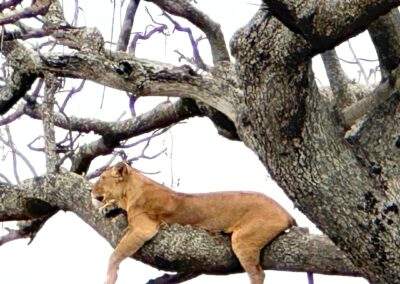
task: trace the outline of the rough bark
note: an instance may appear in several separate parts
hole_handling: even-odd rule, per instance
[[[264,268],[294,271],[308,271],[329,274],[360,275],[375,283],[400,283],[399,170],[398,164],[400,143],[398,118],[400,77],[397,60],[397,33],[384,37],[376,30],[380,27],[393,32],[393,14],[377,19],[398,5],[400,1],[321,1],[267,0],[247,26],[239,30],[231,42],[232,53],[236,58],[235,66],[230,61],[217,24],[185,1],[176,1],[176,6],[159,0],[153,2],[166,11],[186,18],[208,34],[215,65],[206,73],[199,74],[187,65],[178,67],[133,57],[125,53],[106,50],[101,33],[95,28],[74,28],[66,25],[58,1],[36,1],[37,5],[46,3],[37,13],[45,13],[42,37],[49,34],[61,44],[76,51],[63,54],[52,52],[42,54],[6,37],[3,53],[13,71],[0,95],[0,114],[5,114],[23,97],[36,78],[50,74],[61,77],[87,79],[109,87],[142,96],[174,96],[191,100],[157,107],[154,111],[119,123],[109,123],[54,114],[54,125],[68,130],[82,132],[94,131],[102,136],[99,140],[81,146],[72,159],[74,172],[84,173],[96,156],[110,153],[122,141],[135,135],[167,125],[193,115],[206,115],[221,123],[223,129],[243,142],[256,153],[271,175],[294,202],[333,242],[328,241],[327,237],[311,235],[298,229],[283,234],[265,249],[262,260]],[[127,224],[122,216],[111,221],[100,217],[91,204],[86,182],[79,176],[65,172],[28,181],[15,186],[0,184],[0,220],[22,220],[49,216],[58,210],[69,210],[77,214],[113,245],[117,243]],[[311,58],[320,52],[329,50],[350,37],[368,28],[374,22],[371,29],[385,78],[365,99],[351,104],[339,97],[346,87],[346,97],[355,93],[343,79],[331,102],[319,94],[311,68]],[[218,274],[237,272],[240,268],[230,249],[228,236],[175,225],[165,228],[134,257],[159,268],[173,271]],[[31,95],[25,105],[16,110],[43,120],[39,103]],[[343,125],[348,128],[363,117],[363,124],[345,139]],[[16,17],[3,16],[0,22],[14,21],[32,15],[22,12]],[[206,105],[209,111],[201,111],[201,104]],[[16,117],[23,114],[14,114],[7,117]]]
[[[386,15],[382,16],[371,25],[368,29],[368,31],[375,46],[378,55],[381,71],[383,77],[387,77],[391,71],[397,67],[400,61],[400,33],[396,27],[400,24],[400,15],[398,9],[394,9]]]
[[[313,53],[310,44],[315,46],[316,42],[314,37],[320,38],[323,26],[322,17],[320,25],[301,25],[302,30],[294,30],[292,25],[298,25],[303,16],[313,12],[300,6],[288,5],[281,11],[295,15],[294,19],[287,19],[286,22],[293,32],[272,16],[265,20],[267,15],[264,10],[256,16],[251,27],[244,28],[237,36],[233,44],[239,73],[246,91],[243,103],[245,107],[240,124],[236,126],[243,142],[256,152],[273,177],[305,214],[343,250],[347,252],[351,259],[370,280],[382,283],[399,283],[400,256],[398,252],[399,217],[397,207],[399,200],[396,186],[389,186],[389,182],[381,183],[374,173],[373,165],[368,162],[368,149],[361,146],[349,144],[344,138],[331,106],[322,98],[316,87],[310,65],[309,53]],[[336,29],[323,32],[329,32],[329,41],[335,44],[340,41],[349,27],[348,23],[339,21],[333,25],[328,19],[327,23]],[[396,150],[392,147],[380,153],[383,160],[395,155]],[[366,24],[364,14],[360,18],[350,26],[355,30]],[[384,122],[398,129],[391,120]],[[370,10],[371,2],[363,8]],[[358,157],[363,152],[367,157]],[[306,29],[318,27],[316,31]],[[313,17],[313,23],[319,19]]]

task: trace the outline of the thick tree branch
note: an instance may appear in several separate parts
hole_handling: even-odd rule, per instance
[[[0,116],[8,112],[26,93],[30,89],[37,77],[37,74],[33,73],[28,73],[15,69],[12,73],[7,79],[6,84],[0,88]]]
[[[368,29],[368,31],[374,44],[379,60],[382,77],[388,76],[392,70],[396,68],[400,62],[400,32],[398,28],[400,25],[400,15],[399,10],[396,8],[386,15],[382,16],[372,23]]]
[[[55,207],[65,210],[71,210],[91,226],[114,247],[124,232],[127,224],[123,215],[111,220],[100,216],[95,207],[91,204],[90,195],[87,189],[89,185],[82,177],[65,172],[56,176],[49,176],[27,181],[20,185],[14,186],[0,183],[0,220],[9,220],[23,217],[28,218],[34,214],[43,213],[46,209]],[[185,272],[189,271],[210,274],[223,274],[240,272],[241,268],[230,247],[229,235],[211,234],[206,231],[177,225],[168,226],[164,225],[156,237],[147,243],[134,257],[157,268],[172,271]],[[303,230],[295,228],[279,237],[263,251],[262,262],[264,268],[289,271],[308,271],[326,274],[336,274],[358,276],[358,272],[347,258],[325,236],[311,235]],[[54,186],[50,185],[55,181]]]
[[[219,24],[215,23],[210,17],[199,10],[191,4],[186,0],[180,0],[171,2],[166,0],[147,0],[157,5],[163,10],[173,15],[181,17],[186,19],[203,31],[206,35],[210,43],[213,59],[214,64],[223,61],[230,61],[229,54],[226,45],[224,37]]]
[[[398,184],[381,181],[379,167],[374,167],[369,161],[367,152],[361,159],[354,147],[342,139],[340,127],[327,102],[322,100],[314,79],[309,55],[314,53],[309,43],[315,44],[314,40],[292,32],[274,17],[269,17],[267,11],[260,11],[248,26],[244,27],[236,36],[232,45],[236,56],[238,74],[246,91],[246,97],[242,106],[246,106],[243,117],[236,125],[241,138],[251,148],[256,152],[273,177],[298,207],[342,249],[369,280],[378,283],[398,283],[398,271],[400,260],[398,236],[400,219],[397,213],[392,214],[392,208],[397,209],[399,203]],[[378,10],[371,12],[371,5],[378,5],[376,1],[305,1],[280,1],[290,4],[292,14],[287,17],[302,17],[314,9],[302,10],[304,5],[338,5],[336,9],[313,15],[313,27],[327,33],[326,42],[337,43],[340,38],[350,36],[349,30],[358,30],[363,22],[365,28],[374,18],[366,15],[386,12],[381,7],[373,6]],[[380,140],[379,145],[390,145],[393,151],[393,140]],[[396,90],[396,81],[387,84],[387,89]],[[393,173],[399,173],[398,167],[392,167]],[[350,5],[346,8],[339,9],[340,5]],[[391,2],[385,1],[383,6]]]
[[[48,76],[45,81],[45,86],[43,104],[43,111],[42,116],[44,135],[45,144],[46,166],[47,172],[57,172],[57,167],[58,157],[56,153],[56,142],[54,124],[54,116],[55,94],[59,87],[59,83],[56,78],[52,76]]]
[[[332,48],[350,37],[354,36],[367,28],[371,22],[400,4],[400,0],[370,1],[372,0],[354,1],[320,1],[316,0],[299,2],[296,0],[262,0],[278,19],[294,32],[300,34],[313,45],[313,50],[312,55]]]
[[[183,98],[173,103],[162,103],[149,112],[134,118],[116,122],[108,122],[90,118],[79,118],[71,115],[67,118],[65,114],[55,113],[53,119],[55,125],[66,130],[77,131],[81,133],[87,133],[91,132],[103,136],[113,135],[123,140],[149,132],[159,128],[162,128],[194,116],[207,116],[213,121],[218,130],[219,134],[229,139],[239,140],[233,122],[228,119],[225,115],[210,107],[201,103],[196,103],[192,100]],[[41,120],[43,117],[43,106],[36,104],[24,105],[23,110],[15,116],[26,114],[32,118]],[[12,120],[12,116],[9,120],[8,121]]]
[[[84,131],[83,126],[89,131],[93,130],[102,136],[99,140],[83,145],[73,159],[72,166],[72,171],[79,174],[86,173],[92,160],[100,155],[106,155],[112,153],[115,147],[119,146],[121,141],[149,132],[156,129],[163,128],[187,118],[201,114],[197,106],[193,101],[187,99],[183,99],[173,103],[162,103],[150,111],[135,118],[129,119],[125,121],[112,123],[108,123],[92,120],[88,121],[83,119],[71,119],[69,126],[74,130]],[[68,127],[68,123],[63,125]]]
[[[335,102],[334,102],[338,109],[342,109],[346,106],[351,105],[355,100],[355,98],[349,89],[349,85],[352,84],[350,80],[344,72],[340,64],[340,62],[335,50],[334,49],[325,52],[321,54],[322,59],[324,63],[327,74],[334,98]]]
[[[50,72],[57,76],[86,79],[117,89],[135,93],[140,96],[162,96],[185,97],[201,101],[213,107],[228,116],[232,121],[236,121],[236,111],[231,102],[230,98],[233,93],[238,94],[243,92],[231,83],[237,80],[235,77],[231,78],[211,76],[200,76],[187,65],[177,67],[153,61],[133,58],[126,54],[116,53],[106,55],[81,52],[68,55],[61,55],[53,54],[46,56],[42,56],[42,64],[40,66],[36,66],[35,70]],[[232,68],[222,65],[214,68],[227,69]],[[224,76],[233,72],[228,71]],[[222,71],[217,74],[223,74]]]
[[[35,63],[32,57],[33,53],[22,45],[22,44],[16,41],[12,41],[10,42],[5,42],[1,51],[1,53],[7,57],[7,65],[16,67],[12,69],[11,74],[6,79],[5,85],[0,88],[0,115],[4,114],[16,104],[26,93],[31,87],[34,82],[39,75],[39,73],[35,71]]]
[[[372,114],[372,110],[378,107],[388,99],[395,93],[397,93],[400,87],[400,73],[398,68],[393,70],[390,75],[379,84],[372,93],[366,96],[361,100],[351,105],[343,110],[342,115],[343,122],[346,127],[349,128],[359,119],[368,113]]]
[[[13,10],[7,13],[2,14],[0,17],[0,25],[3,25],[13,23],[21,19],[34,17],[39,15],[43,15],[46,14],[50,6],[54,0],[36,0],[32,6],[22,9]]]
[[[22,2],[22,0],[10,0],[8,1],[2,1],[4,2],[0,4],[0,11],[2,11],[8,8],[12,8],[16,6]]]

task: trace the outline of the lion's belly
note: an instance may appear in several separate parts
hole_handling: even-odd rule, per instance
[[[210,231],[223,231],[229,233],[236,227],[240,225],[242,219],[251,214],[256,212],[261,215],[260,218],[263,218],[262,214],[266,211],[262,209],[268,207],[268,202],[275,202],[262,195],[257,193],[237,192],[223,192],[219,193],[204,194],[192,195],[183,195],[176,209],[168,215],[164,216],[163,221],[169,223],[177,223],[183,225],[191,225],[197,227],[203,228]]]

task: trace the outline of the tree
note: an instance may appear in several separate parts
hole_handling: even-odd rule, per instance
[[[46,174],[12,185],[3,174],[0,186],[0,221],[23,220],[18,231],[11,231],[0,243],[20,237],[33,237],[46,221],[59,210],[68,210],[77,214],[113,245],[117,243],[126,225],[123,215],[114,222],[100,218],[90,202],[87,177],[94,177],[98,172],[88,173],[92,161],[99,156],[112,154],[130,138],[166,127],[192,116],[207,116],[213,121],[220,134],[232,140],[239,140],[255,152],[272,177],[293,201],[298,208],[324,232],[326,236],[317,236],[295,228],[266,247],[263,266],[272,269],[363,276],[373,283],[400,283],[399,224],[398,161],[400,142],[397,119],[398,99],[398,71],[400,38],[396,29],[399,23],[398,1],[313,1],[265,0],[248,25],[240,29],[231,40],[232,62],[219,25],[186,0],[169,1],[155,0],[148,1],[160,7],[175,29],[187,31],[194,50],[190,63],[179,67],[134,57],[136,42],[166,28],[162,23],[143,34],[132,36],[131,31],[139,0],[129,1],[117,45],[109,49],[102,35],[96,28],[78,27],[66,22],[59,0],[37,0],[27,7],[18,6],[23,1],[6,1],[1,4],[2,52],[5,61],[4,80],[0,95],[0,125],[11,125],[18,117],[29,116],[43,122],[46,165]],[[166,283],[175,283],[205,273],[229,273],[241,270],[230,249],[228,236],[210,234],[200,230],[175,225],[165,228],[133,257],[157,267],[179,273],[160,279]],[[87,80],[128,93],[132,117],[126,120],[110,122],[71,116],[65,110],[68,99],[81,88],[71,91],[62,104],[55,93],[62,91],[67,78]],[[374,88],[368,88],[349,80],[343,72],[333,48],[342,42],[367,29],[371,37],[378,55],[382,81]],[[185,18],[204,33],[211,47],[213,66],[208,66],[202,61],[197,48],[198,41],[170,15]],[[135,117],[134,106],[137,98],[145,96],[174,96],[180,99],[159,105],[147,113]],[[332,89],[328,91],[318,88],[311,68],[311,58],[322,53]],[[29,39],[48,37],[55,48],[28,45]],[[97,140],[79,143],[80,134],[91,132],[99,136]],[[23,19],[34,17],[42,22],[39,28],[29,27]],[[66,138],[62,141],[55,138],[55,128],[65,129]],[[13,148],[11,136],[2,140]],[[67,171],[61,166],[70,160],[71,167]],[[21,155],[14,146],[13,155]]]

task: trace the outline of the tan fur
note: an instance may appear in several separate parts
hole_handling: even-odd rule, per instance
[[[276,202],[263,194],[247,192],[225,192],[201,194],[185,194],[176,192],[146,177],[125,163],[119,163],[113,167],[103,172],[100,178],[92,187],[92,197],[106,204],[101,207],[102,213],[117,207],[126,209],[129,226],[128,230],[114,250],[109,261],[106,284],[115,284],[117,277],[117,272],[120,262],[135,253],[146,241],[154,237],[157,233],[161,223],[176,223],[184,225],[190,225],[212,231],[220,231],[232,234],[232,248],[249,277],[252,284],[262,284],[264,279],[264,273],[259,263],[261,249],[281,232],[295,224],[294,219]]]

